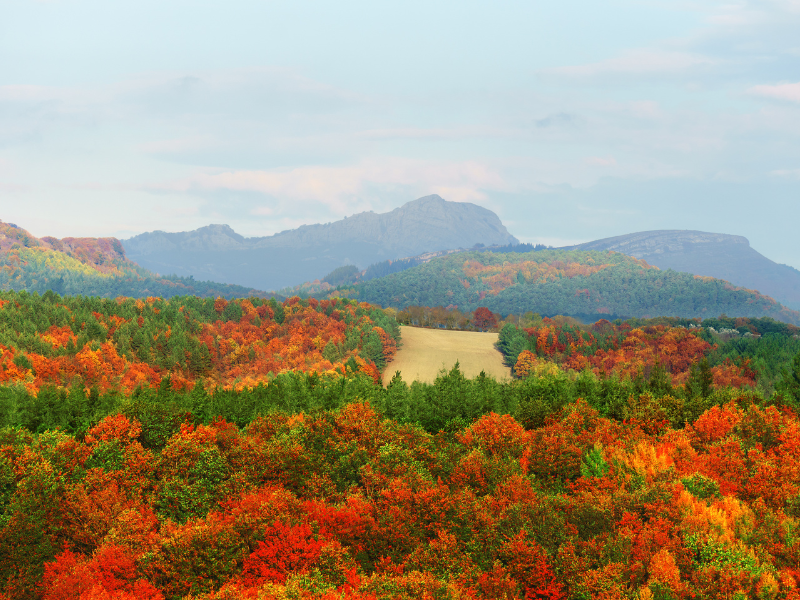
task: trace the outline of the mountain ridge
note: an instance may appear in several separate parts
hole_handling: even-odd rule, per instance
[[[362,212],[331,223],[306,225],[269,236],[247,238],[237,233],[228,225],[211,225],[188,232],[148,232],[122,241],[128,258],[151,270],[162,273],[173,272],[179,275],[211,278],[228,283],[238,283],[261,289],[277,289],[320,278],[335,268],[347,264],[354,264],[363,268],[377,261],[418,255],[423,253],[482,244],[513,244],[519,242],[508,231],[494,212],[474,204],[447,201],[437,195],[429,195],[407,203],[387,213]]]
[[[790,308],[800,309],[800,271],[789,266],[777,263],[762,255],[750,246],[749,240],[744,236],[689,230],[651,230],[597,240],[563,248],[581,250],[612,250],[645,260],[650,264],[658,267],[726,280],[735,285],[758,291],[779,301]]]

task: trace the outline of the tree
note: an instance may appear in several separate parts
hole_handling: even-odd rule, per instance
[[[485,307],[480,307],[475,310],[473,317],[473,325],[482,331],[485,331],[496,328],[498,323],[497,316]]]
[[[779,392],[794,399],[796,401],[800,401],[800,352],[793,358],[791,374],[785,367],[781,373],[781,379],[776,388]]]

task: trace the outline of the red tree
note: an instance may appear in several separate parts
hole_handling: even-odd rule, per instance
[[[486,331],[490,329],[496,328],[498,323],[497,316],[485,307],[480,307],[475,310],[473,317],[473,325],[477,328],[483,331]]]

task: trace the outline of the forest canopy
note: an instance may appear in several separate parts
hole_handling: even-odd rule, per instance
[[[346,297],[401,309],[414,305],[455,307],[464,312],[470,312],[481,306],[504,316],[532,311],[546,316],[569,315],[592,321],[602,318],[653,318],[661,316],[693,318],[705,318],[723,314],[733,317],[769,317],[800,326],[800,314],[755,291],[736,287],[725,281],[652,267],[643,261],[614,252],[544,250],[523,253],[469,252],[436,258],[408,269],[318,293],[318,297]]]

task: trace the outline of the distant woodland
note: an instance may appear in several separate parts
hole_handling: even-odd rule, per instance
[[[524,253],[468,252],[442,257],[392,274],[322,292],[319,296],[342,296],[387,306],[402,308],[410,305],[455,307],[462,311],[470,312],[481,306],[503,315],[533,311],[547,316],[562,315],[580,316],[586,319],[673,316],[678,317],[703,318],[726,314],[733,317],[769,317],[800,325],[800,314],[755,291],[736,287],[722,280],[654,268],[641,261],[618,253],[546,250]]]
[[[398,332],[396,322],[379,309],[345,300],[326,301],[291,299],[283,303],[256,298],[233,301],[187,297],[107,300],[95,297],[62,297],[52,292],[38,294],[0,292],[0,383],[19,384],[34,394],[46,386],[93,388],[129,393],[140,387],[157,387],[166,376],[174,388],[191,387],[199,380],[210,386],[241,388],[268,381],[270,377],[289,370],[344,373],[348,367],[374,376],[394,354]]]

